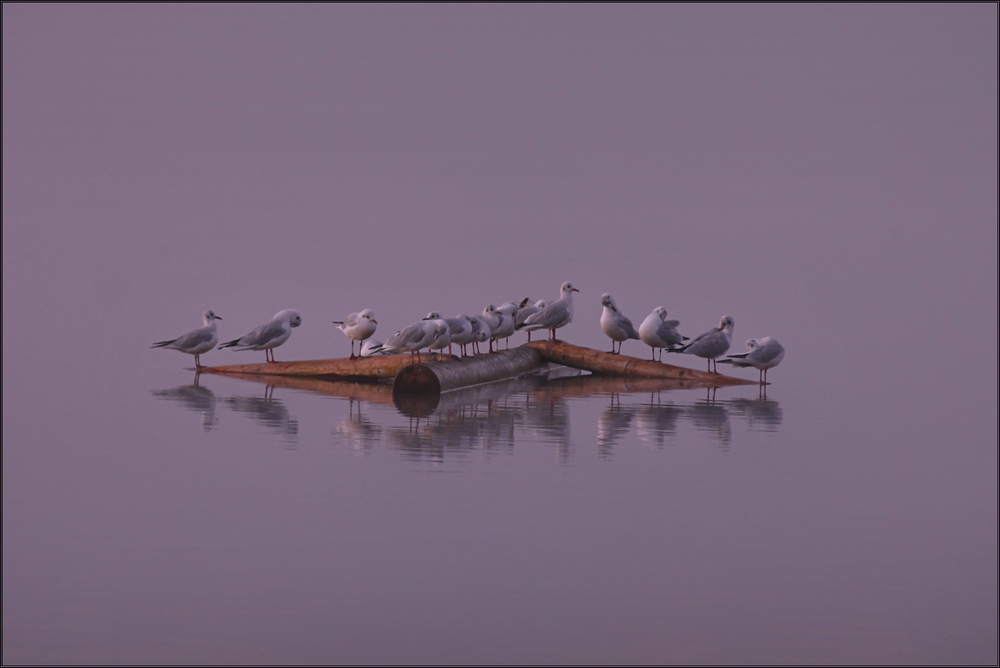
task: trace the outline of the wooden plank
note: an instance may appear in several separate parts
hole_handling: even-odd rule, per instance
[[[414,363],[417,359],[408,354],[401,355],[386,355],[352,360],[346,358],[249,364],[203,367],[198,371],[203,373],[228,374],[254,374],[280,376],[320,377],[360,377],[372,379],[392,379],[404,368]],[[453,358],[447,355],[431,354],[421,354],[421,362],[440,361]]]
[[[560,341],[545,340],[526,343],[523,347],[530,347],[538,351],[547,361],[589,371],[595,374],[601,374],[700,381],[709,384],[701,386],[718,386],[757,383],[753,381],[646,360],[573,345]]]

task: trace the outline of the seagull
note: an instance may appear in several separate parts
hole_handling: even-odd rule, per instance
[[[451,343],[459,346],[463,357],[466,355],[466,345],[474,341],[474,326],[471,318],[467,315],[462,314],[452,318],[446,318],[445,321],[448,325],[450,329]],[[449,354],[451,353],[451,349],[449,345]]]
[[[680,323],[676,320],[666,320],[667,311],[664,307],[660,306],[647,316],[639,328],[640,339],[651,347],[654,361],[656,361],[655,352],[656,347],[661,349],[660,361],[662,361],[662,349],[667,348],[672,351],[674,347],[683,343],[689,337],[684,337],[677,332],[676,328]]]
[[[696,337],[684,346],[675,349],[670,352],[681,352],[698,356],[708,360],[709,372],[712,372],[712,361],[727,352],[731,345],[734,323],[734,319],[730,316],[725,316],[721,318],[719,326]],[[715,373],[718,373],[716,364]]]
[[[510,301],[505,303],[497,309],[499,311],[513,317],[522,306],[527,304],[528,300],[527,298],[519,302]]]
[[[421,320],[399,331],[387,340],[383,345],[382,350],[387,353],[415,353],[419,362],[419,350],[430,346],[438,337],[437,325],[434,320]]]
[[[273,349],[287,341],[291,334],[291,329],[299,326],[302,321],[301,315],[293,309],[286,309],[279,312],[267,323],[258,327],[243,337],[230,341],[219,346],[219,349],[232,347],[238,350],[265,350],[266,362],[275,362]]]
[[[499,352],[499,339],[503,338],[507,340],[506,348],[509,349],[509,337],[514,334],[515,330],[514,315],[506,311],[498,308],[496,314],[499,320],[498,326],[492,333],[492,339],[497,340],[497,349]],[[516,305],[512,305],[515,311],[516,311]]]
[[[167,348],[194,355],[197,368],[201,368],[200,355],[214,348],[218,341],[218,335],[215,320],[222,320],[212,310],[208,310],[203,313],[204,327],[192,331],[172,340],[158,342],[153,344],[151,348]]]
[[[549,304],[544,300],[539,300],[534,305],[521,307],[515,315],[515,330],[520,330],[524,328],[524,323],[527,318],[537,312],[545,308]],[[529,329],[528,334],[528,341],[531,342],[531,332]]]
[[[600,322],[601,327],[605,334],[612,339],[612,354],[620,354],[622,342],[629,339],[640,339],[640,334],[635,329],[630,320],[619,311],[613,299],[608,293],[601,295],[601,303],[604,307]],[[619,342],[618,352],[614,351],[616,341]]]
[[[580,292],[568,280],[560,287],[561,297],[525,319],[523,328],[529,332],[538,329],[548,329],[551,333],[551,340],[555,341],[555,330],[572,322],[574,310],[572,296],[572,292]]]
[[[333,321],[344,334],[350,338],[352,347],[350,359],[355,359],[354,348],[354,341],[362,342],[374,334],[377,327],[377,322],[375,319],[375,314],[369,309],[365,309],[358,313],[353,313],[347,316],[344,321]]]
[[[435,338],[427,347],[431,350],[442,350],[446,347],[450,348],[451,344],[450,327],[446,320],[442,318],[438,312],[432,312],[424,319],[434,323],[436,329]]]
[[[782,361],[785,351],[782,345],[775,339],[769,336],[758,339],[751,339],[746,342],[748,352],[729,355],[723,362],[739,367],[756,367],[759,371],[759,384],[765,384],[768,369],[776,366]]]
[[[488,341],[491,335],[491,330],[488,322],[480,316],[474,316],[470,318],[473,325],[473,348],[474,354],[480,354],[479,344]]]
[[[493,353],[493,341],[499,337],[496,334],[503,322],[504,318],[504,314],[497,309],[492,303],[484,309],[481,317],[488,325],[490,330],[489,345],[489,352]]]
[[[383,342],[370,338],[363,342],[359,353],[359,357],[364,358],[385,354],[382,349],[383,347]]]

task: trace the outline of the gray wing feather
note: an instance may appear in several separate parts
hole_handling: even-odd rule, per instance
[[[626,331],[630,339],[639,339],[640,337],[638,332],[634,327],[630,319],[621,314],[621,323],[623,327]]]
[[[664,321],[657,330],[657,334],[661,340],[671,345],[677,345],[682,343],[683,339],[679,333],[675,329],[679,322],[678,320]]]
[[[557,302],[550,305],[544,309],[526,319],[524,329],[546,329],[558,327],[565,323],[569,316],[568,309],[566,304]]]
[[[264,345],[276,338],[280,337],[285,331],[281,321],[267,323],[257,328],[243,337],[238,341],[237,345],[247,347]]]
[[[217,335],[209,329],[200,329],[188,333],[177,339],[169,345],[179,348],[193,348],[199,345],[208,343]]]
[[[773,345],[767,345],[752,352],[748,357],[760,363],[766,363],[772,361],[782,350],[781,346]]]
[[[722,354],[728,346],[724,335],[719,329],[714,329],[700,335],[684,348],[684,352],[701,356]]]

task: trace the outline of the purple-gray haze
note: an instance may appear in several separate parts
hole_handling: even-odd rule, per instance
[[[3,663],[320,662],[995,663],[997,653],[997,5],[781,6],[87,6],[3,5]],[[508,401],[509,434],[412,433],[396,410],[299,392],[213,377],[191,389],[190,356],[148,346],[197,327],[206,308],[220,314],[220,339],[237,338],[287,307],[304,316],[277,360],[347,356],[349,343],[331,322],[366,307],[375,310],[381,340],[434,309],[449,316],[514,299],[554,299],[565,279],[579,287],[574,323],[559,332],[569,342],[605,349],[599,295],[608,291],[635,324],[662,304],[690,337],[735,316],[734,352],[750,337],[775,336],[788,350],[761,405],[755,387],[719,390],[719,405],[689,391],[580,397],[519,409]],[[213,351],[202,363],[263,362],[264,352]],[[645,358],[649,348],[630,340],[623,353]],[[670,360],[703,369],[700,358]]]

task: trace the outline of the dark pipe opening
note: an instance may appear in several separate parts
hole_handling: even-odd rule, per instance
[[[395,377],[393,388],[393,394],[402,393],[426,393],[441,394],[441,383],[436,374],[427,366],[423,364],[413,364],[402,369]]]

